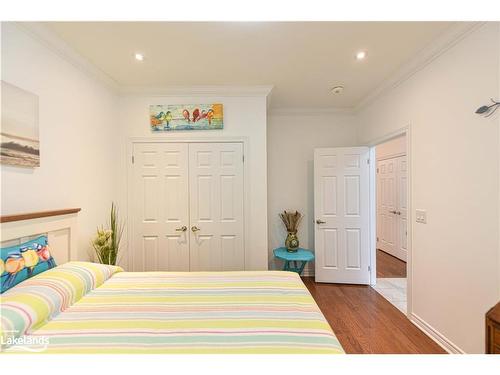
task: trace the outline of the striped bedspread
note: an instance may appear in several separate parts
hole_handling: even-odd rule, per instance
[[[255,271],[210,273],[199,272],[183,273],[157,272],[119,272],[47,323],[30,334],[47,337],[49,342],[46,353],[217,353],[343,353],[343,349],[305,286],[296,273],[274,271],[256,272]],[[11,347],[6,351],[13,351],[16,347]]]

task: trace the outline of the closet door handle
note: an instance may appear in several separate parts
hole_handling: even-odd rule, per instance
[[[202,230],[196,226],[192,226],[191,230],[193,231],[191,232],[196,232]]]
[[[180,231],[184,232],[187,231],[188,227],[187,229],[187,226],[183,226],[179,228],[174,229],[176,230],[174,231]]]
[[[319,224],[317,225],[321,224],[325,224],[326,222],[322,220],[318,219],[316,220],[316,224]]]
[[[397,214],[397,211],[393,210],[392,211],[388,211],[393,214]]]

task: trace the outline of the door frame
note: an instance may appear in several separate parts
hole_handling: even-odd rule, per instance
[[[127,183],[126,190],[126,225],[127,252],[126,256],[129,270],[133,265],[132,249],[130,245],[133,228],[131,217],[132,217],[132,205],[130,204],[132,200],[133,182],[133,163],[132,163],[134,144],[139,143],[241,143],[243,147],[243,194],[244,198],[243,215],[244,234],[243,235],[244,257],[244,270],[249,263],[250,256],[248,236],[250,229],[250,178],[248,162],[250,160],[249,155],[249,141],[248,137],[205,137],[169,136],[171,137],[161,136],[156,137],[150,136],[144,137],[128,137],[126,143],[126,179]]]
[[[370,148],[370,160],[372,160],[369,167],[370,181],[369,191],[370,197],[369,203],[370,205],[370,261],[371,265],[370,278],[370,285],[374,286],[376,283],[376,251],[377,243],[376,239],[377,231],[377,227],[376,188],[377,183],[376,178],[377,159],[375,150],[376,146],[403,135],[407,136],[406,137],[407,179],[408,179],[407,204],[408,209],[407,218],[408,222],[407,229],[407,311],[406,315],[410,317],[412,312],[413,256],[412,246],[413,240],[413,214],[412,203],[413,181],[412,167],[414,162],[411,147],[411,123],[401,128],[367,143]]]

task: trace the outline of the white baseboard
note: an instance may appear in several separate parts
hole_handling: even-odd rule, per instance
[[[305,269],[304,270],[301,275],[301,276],[310,277],[314,277],[315,275],[313,270],[309,270]]]
[[[465,354],[465,352],[452,342],[446,337],[438,331],[417,315],[411,312],[410,317],[410,321],[415,325],[434,341],[450,354]]]
[[[308,264],[304,269],[301,275],[301,276],[308,277],[314,277],[315,275],[315,271],[314,267],[310,264]],[[282,264],[280,261],[276,261],[276,259],[272,259],[269,263],[268,266],[268,270],[282,270]]]
[[[450,354],[467,354],[445,336],[438,331],[424,320],[414,313],[410,313],[409,320],[423,332]],[[314,277],[314,270],[305,268],[301,276]]]

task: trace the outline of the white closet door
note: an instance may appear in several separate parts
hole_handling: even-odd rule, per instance
[[[368,166],[369,152],[368,147],[353,147],[349,148],[340,148],[316,149],[314,155],[314,208],[316,224],[315,229],[315,277],[317,282],[368,284],[370,280],[369,267],[370,257],[369,234],[369,170]]]
[[[404,261],[408,260],[407,259],[407,167],[406,156],[401,156],[378,161],[377,167],[377,247],[382,250]]]
[[[395,254],[397,247],[397,203],[397,168],[398,164],[396,159],[387,159],[378,161],[377,168],[377,228],[378,248],[390,254]]]
[[[244,270],[244,222],[243,209],[244,205],[243,176],[243,143],[191,143],[189,147],[190,213],[190,266],[191,271]]]
[[[398,242],[396,256],[404,261],[407,261],[407,227],[408,223],[407,216],[408,185],[407,174],[407,161],[406,156],[397,157],[398,202],[398,206],[397,210],[398,216]]]
[[[134,271],[189,271],[189,230],[182,231],[182,226],[189,228],[188,173],[188,144],[160,143],[136,143],[132,154],[134,158],[133,171],[132,218],[132,262]]]

